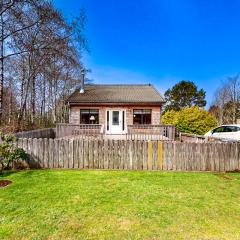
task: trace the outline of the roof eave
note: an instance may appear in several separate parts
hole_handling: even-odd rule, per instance
[[[71,105],[95,105],[99,106],[104,105],[161,105],[165,103],[164,101],[154,102],[87,102],[71,101],[70,101],[65,102]]]

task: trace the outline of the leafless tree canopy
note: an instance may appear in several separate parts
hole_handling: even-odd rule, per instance
[[[239,118],[240,118],[240,79],[239,75],[235,75],[237,76],[228,77],[225,82],[223,82],[222,86],[217,90],[215,95],[214,104],[210,107],[210,111],[217,117],[219,124],[224,124],[237,123]]]
[[[82,51],[87,50],[86,41],[84,36],[85,16],[84,11],[80,12],[79,16],[75,18],[70,22],[65,19],[61,12],[56,9],[50,1],[44,0],[2,0],[0,3],[0,116],[1,124],[12,126],[17,129],[53,125],[54,123],[64,121],[67,115],[67,111],[65,106],[64,101],[69,94],[79,83],[80,72],[83,67],[80,60]]]

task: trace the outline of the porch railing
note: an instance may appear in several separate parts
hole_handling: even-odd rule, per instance
[[[166,125],[162,124],[160,125],[127,125],[127,130],[126,139],[133,140],[175,140],[175,136],[176,130],[174,126],[175,125]],[[56,138],[61,138],[73,136],[84,137],[84,138],[89,137],[98,137],[103,138],[104,133],[104,125],[96,124],[67,124],[61,123],[56,125]]]
[[[129,125],[127,126],[128,130],[127,138],[133,140],[137,139],[148,140],[175,140],[175,138],[176,130],[174,125],[168,125],[162,124],[158,125],[140,124],[142,125]]]
[[[72,136],[95,136],[101,136],[103,133],[103,125],[99,124],[67,124],[61,123],[56,125],[56,138],[60,138]]]

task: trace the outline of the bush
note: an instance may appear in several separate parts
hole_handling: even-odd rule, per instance
[[[177,125],[177,124],[179,120],[179,113],[181,112],[173,110],[170,110],[166,112],[165,113],[162,117],[162,122],[165,124],[172,124]]]
[[[175,110],[168,111],[164,114],[162,118],[162,122],[165,124],[174,124],[181,132],[199,134],[204,134],[208,131],[213,128],[217,125],[217,121],[216,118],[207,111],[196,106],[192,106],[194,107],[183,108],[182,110],[178,111],[173,111]]]
[[[13,135],[0,133],[1,138],[0,149],[0,160],[1,168],[0,172],[3,173],[1,172],[5,169],[10,169],[10,164],[15,160],[27,160],[27,155],[25,151],[21,148],[17,148],[14,143],[16,139]]]

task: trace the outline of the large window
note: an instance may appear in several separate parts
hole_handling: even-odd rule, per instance
[[[151,124],[151,109],[134,109],[133,112],[133,124]]]
[[[97,109],[81,109],[80,112],[80,124],[99,124],[99,110]]]

